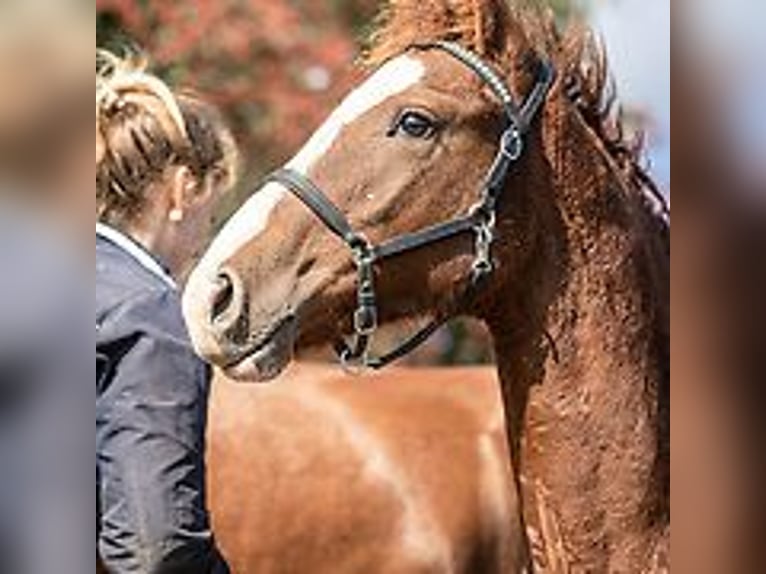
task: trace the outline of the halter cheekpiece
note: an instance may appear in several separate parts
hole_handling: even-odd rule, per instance
[[[442,325],[443,321],[436,319],[392,351],[380,357],[370,357],[369,348],[374,334],[379,326],[374,271],[375,264],[386,259],[467,233],[475,235],[475,254],[467,295],[473,292],[494,270],[491,254],[495,233],[497,202],[504,189],[511,167],[521,158],[524,148],[524,137],[542,106],[555,78],[555,73],[548,61],[541,61],[536,84],[526,100],[519,106],[499,74],[476,54],[453,42],[440,41],[413,47],[421,50],[436,49],[447,53],[473,71],[490,89],[501,102],[507,124],[500,139],[498,152],[481,187],[479,201],[463,216],[417,231],[405,234],[375,245],[352,227],[347,218],[319,187],[303,174],[288,168],[279,169],[266,178],[266,182],[277,182],[284,186],[321,220],[327,228],[342,239],[350,248],[357,271],[357,307],[353,317],[354,339],[350,345],[341,336],[334,347],[345,368],[357,367],[379,369],[408,354],[422,344]]]

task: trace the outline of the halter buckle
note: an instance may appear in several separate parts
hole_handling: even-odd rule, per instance
[[[500,148],[502,155],[511,162],[514,162],[519,160],[523,154],[524,146],[523,138],[520,129],[515,125],[511,125],[503,134],[501,139]]]
[[[364,238],[359,247],[355,249],[354,257],[357,268],[357,309],[354,314],[353,321],[355,332],[361,336],[371,336],[378,327],[378,315],[376,305],[376,298],[373,267],[375,262],[375,254],[368,241]]]
[[[370,367],[368,365],[368,355],[366,353],[360,357],[353,357],[350,350],[347,350],[339,355],[339,360],[341,367],[346,374],[357,377],[361,376],[370,371]]]
[[[373,306],[361,306],[354,312],[354,329],[357,334],[363,336],[372,336],[377,329],[378,325],[378,317],[376,308]]]
[[[491,250],[495,238],[494,232],[496,221],[496,216],[494,211],[489,211],[484,219],[477,223],[474,229],[476,234],[475,248],[476,256],[472,266],[472,271],[474,280],[478,280],[494,271],[494,265],[492,261]]]

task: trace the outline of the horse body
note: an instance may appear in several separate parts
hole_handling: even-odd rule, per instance
[[[669,214],[615,116],[603,51],[580,29],[561,36],[549,19],[501,0],[393,0],[369,54],[376,71],[349,96],[287,166],[304,184],[273,178],[256,193],[225,228],[190,278],[184,309],[197,350],[212,361],[265,378],[273,377],[289,362],[293,348],[336,341],[340,335],[355,332],[364,341],[377,324],[409,317],[470,315],[486,322],[494,342],[527,541],[535,572],[663,572],[669,569]],[[502,93],[534,94],[546,61],[559,73],[540,108],[531,121],[513,122],[515,104]],[[475,52],[459,59],[436,49],[444,39]],[[518,146],[510,148],[497,143],[510,118]],[[514,163],[500,183],[491,177],[493,163]],[[487,191],[497,193],[489,211],[474,208]],[[492,261],[491,272],[474,292],[475,276]],[[475,226],[463,227],[465,213],[480,216]],[[377,257],[376,246],[396,256]],[[411,248],[414,236],[427,239]]]
[[[336,369],[302,365],[290,371],[279,385],[251,387],[233,384],[221,376],[214,384],[210,408],[209,443],[209,500],[216,537],[234,572],[267,574],[312,573],[503,573],[520,571],[523,552],[512,481],[499,392],[494,374],[488,369],[398,370],[354,380],[338,374]]]

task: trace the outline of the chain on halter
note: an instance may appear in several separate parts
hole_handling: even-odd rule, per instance
[[[437,49],[449,54],[474,72],[490,89],[502,104],[507,125],[500,140],[498,152],[481,188],[480,200],[463,216],[374,245],[352,227],[346,217],[321,189],[308,178],[295,170],[283,168],[268,176],[267,181],[280,183],[299,199],[334,233],[344,240],[351,250],[357,271],[357,307],[353,317],[354,339],[350,345],[340,337],[335,347],[344,368],[351,370],[370,368],[379,369],[407,355],[423,343],[441,327],[443,320],[435,319],[391,352],[379,357],[370,357],[369,348],[373,337],[379,325],[375,283],[375,265],[383,260],[464,234],[470,233],[475,235],[475,254],[465,298],[472,297],[474,292],[493,271],[492,249],[495,239],[497,202],[504,189],[511,167],[522,157],[524,146],[523,138],[541,108],[555,78],[555,73],[549,62],[541,61],[539,76],[532,91],[521,106],[517,105],[509,89],[498,73],[477,55],[456,43],[440,41],[413,47],[422,50]]]

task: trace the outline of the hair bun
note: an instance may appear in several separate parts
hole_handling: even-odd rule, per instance
[[[172,92],[164,82],[147,71],[148,65],[148,58],[139,51],[129,51],[123,58],[106,50],[96,49],[96,112],[98,117],[111,119],[130,105],[135,104],[140,107],[150,109],[149,101],[159,102],[160,110],[153,111],[164,125],[170,136],[180,141],[187,140],[186,125],[177,100]]]
[[[236,148],[226,126],[215,109],[191,97],[176,94],[158,77],[147,71],[147,61],[139,56],[120,58],[109,52],[97,50],[96,65],[96,177],[97,215],[100,220],[118,226],[130,221],[141,212],[150,192],[156,191],[152,184],[162,180],[170,166],[186,166],[200,180],[217,170],[233,176],[236,165]]]

